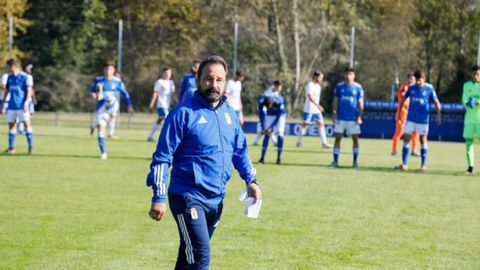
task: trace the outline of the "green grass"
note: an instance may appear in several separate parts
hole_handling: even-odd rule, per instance
[[[287,137],[282,166],[274,165],[275,151],[272,147],[267,155],[267,165],[255,165],[265,197],[260,220],[250,220],[241,215],[243,204],[236,199],[243,186],[236,173],[229,184],[222,220],[212,240],[212,269],[480,269],[480,176],[464,176],[466,165],[463,144],[430,142],[429,169],[425,174],[418,171],[420,159],[411,157],[410,172],[398,172],[390,169],[400,161],[400,157],[390,157],[390,140],[361,140],[360,169],[351,169],[351,142],[346,138],[340,160],[341,168],[330,168],[331,151],[320,148],[318,138],[305,138],[305,148],[294,148],[295,137]],[[145,142],[147,130],[119,130],[120,141],[108,141],[109,160],[100,161],[96,137],[89,137],[87,128],[76,128],[35,126],[35,154],[27,157],[25,137],[18,136],[17,156],[0,155],[0,269],[173,269],[177,251],[178,237],[174,221],[170,214],[163,222],[153,222],[147,215],[151,191],[145,187],[145,177],[155,144]],[[5,126],[0,132],[0,149],[6,148],[7,136]],[[253,161],[258,160],[260,147],[252,147],[250,151]]]

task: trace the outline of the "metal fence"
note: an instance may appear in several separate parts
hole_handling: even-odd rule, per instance
[[[66,112],[35,112],[32,117],[32,121],[33,125],[68,127],[84,127],[88,128],[95,119],[95,114],[91,113],[75,112],[76,113]],[[132,115],[123,113],[118,117],[117,127],[123,129],[149,129],[156,119],[156,114],[140,113],[136,113]],[[5,113],[0,116],[1,121],[5,122]]]

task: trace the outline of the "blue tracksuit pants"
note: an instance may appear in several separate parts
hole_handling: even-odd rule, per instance
[[[187,195],[179,195],[170,193],[168,194],[170,209],[176,221],[180,237],[180,244],[175,269],[208,270],[210,261],[210,240],[217,225],[220,219],[223,207],[223,203],[216,205],[212,205],[206,204]]]

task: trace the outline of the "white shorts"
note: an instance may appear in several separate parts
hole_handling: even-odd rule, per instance
[[[119,108],[119,103],[115,102],[114,106],[108,107],[104,104],[98,109],[96,113],[97,123],[99,125],[106,126],[110,120],[112,118],[116,116],[118,112]]]
[[[283,114],[279,119],[277,123],[273,128],[273,133],[277,135],[277,136],[281,136],[283,137],[285,133],[286,119],[285,114]],[[266,115],[265,118],[265,126],[266,128],[270,127],[276,118],[276,116]]]
[[[420,135],[428,135],[429,127],[429,125],[427,124],[419,124],[414,122],[408,121],[405,123],[404,130],[404,134],[406,134],[410,135],[415,131]]]
[[[334,132],[337,133],[342,133],[346,130],[348,134],[353,135],[359,134],[361,133],[360,126],[356,121],[351,121],[337,120],[335,123]]]
[[[13,123],[17,122],[17,119],[20,122],[30,121],[31,117],[30,113],[29,112],[25,112],[22,110],[7,110],[6,121],[8,123]]]

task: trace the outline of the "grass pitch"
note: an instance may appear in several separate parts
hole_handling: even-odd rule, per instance
[[[341,168],[330,168],[331,150],[320,149],[319,138],[305,138],[303,149],[294,148],[296,137],[287,137],[281,166],[274,165],[276,152],[271,145],[264,165],[255,164],[264,194],[264,201],[260,220],[249,220],[242,215],[243,204],[236,198],[243,186],[236,172],[229,183],[222,220],[212,240],[212,269],[480,269],[480,176],[465,176],[464,144],[430,142],[429,169],[424,173],[419,172],[420,158],[411,158],[409,172],[399,172],[391,169],[400,162],[400,157],[390,157],[390,140],[361,140],[359,169],[351,169],[351,140],[344,140],[340,162]],[[173,269],[177,251],[178,237],[174,221],[170,214],[162,222],[153,222],[147,215],[152,192],[145,186],[145,178],[155,144],[146,142],[147,130],[117,130],[121,140],[107,142],[109,159],[101,162],[95,136],[89,136],[87,128],[49,127],[35,126],[35,152],[33,156],[26,156],[26,139],[22,136],[17,137],[17,155],[0,155],[0,269]],[[0,132],[0,149],[7,148],[7,134],[5,126]],[[260,147],[251,147],[250,154],[254,161],[258,160]]]

